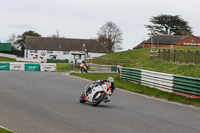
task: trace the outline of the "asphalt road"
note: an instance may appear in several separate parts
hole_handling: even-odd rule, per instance
[[[182,106],[145,97],[117,89],[111,98],[111,103],[103,103],[96,107],[91,106],[87,104],[81,104],[78,100],[82,92],[85,85],[92,82],[87,81],[59,73],[51,72],[32,72],[10,71],[0,71],[0,125],[6,127],[19,133],[200,133],[200,110]]]

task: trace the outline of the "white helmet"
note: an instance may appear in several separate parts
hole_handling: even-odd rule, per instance
[[[108,81],[114,83],[114,80],[111,76],[110,78],[109,76]]]

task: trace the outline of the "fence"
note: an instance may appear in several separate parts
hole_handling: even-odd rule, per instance
[[[147,86],[159,89],[164,91],[171,92],[176,94],[181,95],[188,97],[196,98],[200,98],[200,78],[196,78],[184,76],[175,75],[157,72],[150,71],[137,69],[133,68],[122,67],[121,69],[120,78],[126,80],[141,84]]]
[[[110,65],[124,64],[135,63],[139,61],[137,60],[132,60],[118,59],[106,58],[100,57],[96,57],[96,58],[88,60],[86,61],[89,63],[100,63]]]
[[[99,65],[93,64],[89,64],[89,70],[93,70],[104,71],[117,71],[117,66],[107,65]]]
[[[174,93],[177,94],[189,97],[198,98],[200,98],[200,79],[198,78],[188,77],[184,76],[174,75],[173,90]]]
[[[56,71],[56,64],[52,63],[44,63],[38,64],[40,63],[31,63],[15,62],[0,62],[0,70],[14,70],[29,71]]]
[[[158,50],[153,50],[151,51],[151,55],[149,55],[153,58],[151,59],[157,60],[176,63],[195,64],[198,65],[200,64],[200,55],[199,50],[185,50],[169,49],[160,49]]]

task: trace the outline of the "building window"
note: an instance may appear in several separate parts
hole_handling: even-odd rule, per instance
[[[63,51],[64,56],[65,55],[69,55],[69,51]]]
[[[195,40],[193,39],[191,39],[191,43],[195,43]]]
[[[48,55],[49,54],[53,54],[53,51],[49,50],[47,50]]]
[[[30,55],[33,56],[33,54]]]
[[[38,50],[30,50],[30,53],[38,53]]]
[[[56,59],[56,56],[58,55],[50,55],[51,60],[52,59]]]
[[[81,59],[81,55],[75,55],[74,58],[77,59]]]

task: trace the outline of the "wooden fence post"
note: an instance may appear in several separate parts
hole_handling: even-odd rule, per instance
[[[168,62],[170,62],[170,48],[168,51]]]
[[[165,61],[165,49],[163,49],[163,61]]]
[[[176,61],[176,50],[174,50],[174,64]]]
[[[189,65],[190,61],[190,50],[188,50],[187,55],[187,62]]]
[[[199,58],[199,52],[200,51],[196,50],[195,55],[195,64],[198,65],[199,61],[198,56]]]
[[[180,63],[182,63],[183,57],[183,52],[184,51],[180,50]]]

